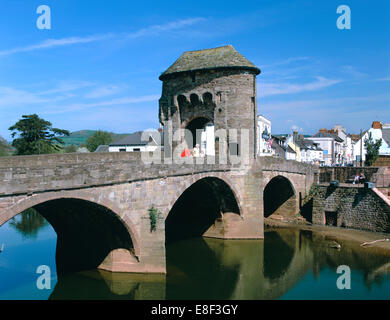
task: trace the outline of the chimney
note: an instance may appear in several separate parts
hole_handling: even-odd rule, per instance
[[[304,138],[303,134],[300,134],[299,139],[300,140],[302,140],[303,142]]]
[[[297,141],[298,133],[297,131],[293,131],[293,142]]]
[[[373,121],[372,126],[373,129],[382,129],[382,123],[379,121]]]

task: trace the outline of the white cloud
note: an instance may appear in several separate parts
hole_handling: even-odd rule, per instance
[[[367,74],[360,71],[355,67],[354,66],[346,65],[344,66],[342,66],[341,69],[343,72],[353,77],[354,78],[363,78],[367,76]]]
[[[93,82],[85,81],[79,81],[75,80],[73,81],[61,81],[55,88],[37,93],[37,94],[42,95],[47,95],[59,93],[70,92],[80,89],[88,87],[95,85]]]
[[[294,131],[299,132],[304,130],[300,127],[296,125],[292,125],[291,127],[292,131]]]
[[[144,36],[156,35],[160,33],[189,26],[205,20],[204,18],[190,18],[188,19],[184,19],[171,22],[165,24],[153,25],[149,27],[138,30],[134,32],[117,34],[111,33],[96,35],[87,36],[81,37],[70,37],[58,39],[49,39],[40,43],[31,45],[4,50],[0,51],[0,56],[12,55],[13,54],[57,47],[101,41],[114,38],[136,38]]]
[[[70,45],[82,43],[86,43],[104,40],[112,36],[110,33],[105,35],[99,35],[83,37],[73,37],[58,39],[49,39],[43,42],[37,44],[21,47],[14,48],[6,50],[0,51],[0,56],[9,55],[17,53],[26,52],[55,47]]]
[[[113,106],[121,106],[129,104],[139,103],[146,102],[157,102],[161,95],[144,95],[146,96],[130,97],[124,97],[93,103],[76,103],[68,105],[60,105],[52,107],[48,110],[42,110],[41,114],[57,114],[78,111],[90,108],[104,107]]]
[[[315,80],[310,82],[304,83],[293,83],[289,82],[273,83],[260,83],[258,89],[259,96],[262,97],[274,95],[288,94],[292,94],[304,92],[317,90],[328,87],[341,82],[341,80],[331,79],[326,79],[328,78],[318,76]]]
[[[377,79],[377,81],[390,81],[390,76],[386,77]]]
[[[92,99],[104,97],[112,95],[119,92],[122,88],[118,86],[102,86],[97,88],[85,94],[84,97],[88,99]]]
[[[28,104],[34,104],[43,103],[51,101],[50,99],[40,97],[38,94],[33,93],[9,87],[0,87],[0,107],[4,107],[13,108],[17,106]]]

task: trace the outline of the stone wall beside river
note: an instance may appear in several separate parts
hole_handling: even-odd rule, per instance
[[[390,233],[390,201],[376,189],[349,186],[345,187],[317,186],[313,199],[313,203],[312,220],[313,224],[331,225],[340,227],[344,227],[369,231]]]

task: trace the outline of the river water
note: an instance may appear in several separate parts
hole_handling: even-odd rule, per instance
[[[332,241],[315,232],[295,229],[265,229],[265,240],[222,240],[199,238],[183,240],[167,245],[167,275],[115,274],[98,270],[69,274],[58,279],[56,272],[55,258],[56,244],[56,234],[50,225],[39,215],[20,215],[0,227],[0,245],[4,243],[4,250],[0,254],[0,299],[390,299],[390,255],[379,248],[363,248],[354,242],[340,241],[341,249],[332,248]],[[347,265],[350,269],[351,289],[340,290],[337,285],[337,278],[344,275],[336,272],[339,265]],[[50,288],[38,289],[37,280],[42,275],[37,273],[37,268],[41,265],[49,266],[51,273]]]

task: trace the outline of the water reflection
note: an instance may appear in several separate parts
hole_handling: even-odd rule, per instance
[[[24,237],[29,238],[36,238],[39,230],[46,226],[48,226],[48,222],[44,219],[42,215],[33,208],[31,208],[26,210],[10,220],[9,225],[15,229],[19,233]]]
[[[337,240],[341,245],[341,250],[332,248],[334,239],[315,232],[291,229],[266,229],[264,240],[223,240],[204,238],[187,239],[169,244],[166,249],[167,259],[167,275],[149,275],[113,273],[97,270],[60,275],[50,295],[49,299],[226,299],[390,299],[390,255],[379,248],[364,248],[353,242]],[[6,287],[10,289],[15,279],[22,279],[18,274],[20,266],[31,264],[26,251],[34,252],[34,261],[48,260],[47,251],[42,249],[49,244],[47,239],[41,242],[34,240],[27,247],[26,242],[16,248],[11,248],[0,256],[0,280],[8,283]],[[336,270],[339,265],[349,265],[352,271],[352,290],[338,290],[336,286],[337,275]],[[19,298],[36,298],[39,294],[38,289],[30,285]],[[23,273],[26,283],[36,281],[35,265]],[[50,258],[55,262],[55,254]],[[49,240],[55,244],[55,238]],[[46,257],[39,257],[40,252]],[[27,277],[29,271],[32,278]],[[16,292],[12,297],[18,297]],[[10,276],[4,278],[5,273]],[[2,294],[1,298],[8,298]]]
[[[114,273],[101,270],[94,270],[92,271],[86,271],[78,273],[64,275],[59,278],[55,288],[49,298],[50,300],[72,299],[83,300],[92,299],[96,300],[101,299],[130,300],[161,300],[165,299],[165,295],[166,279],[165,275],[153,274],[136,274]]]
[[[264,241],[246,240],[239,241],[202,238],[189,239],[167,245],[167,275],[155,278],[138,275],[121,275],[98,271],[70,276],[59,281],[51,297],[53,299],[65,298],[124,299],[280,299],[289,294],[288,298],[323,299],[332,299],[336,296],[341,299],[365,298],[390,299],[390,257],[380,250],[363,248],[354,243],[337,240],[342,246],[341,250],[332,249],[333,239],[308,231],[286,229],[284,230],[270,230],[266,232]],[[353,271],[352,286],[357,289],[348,295],[341,295],[336,286],[337,275],[336,268],[343,264],[350,266]],[[380,283],[382,291],[378,287]],[[314,284],[317,288],[313,289]]]

